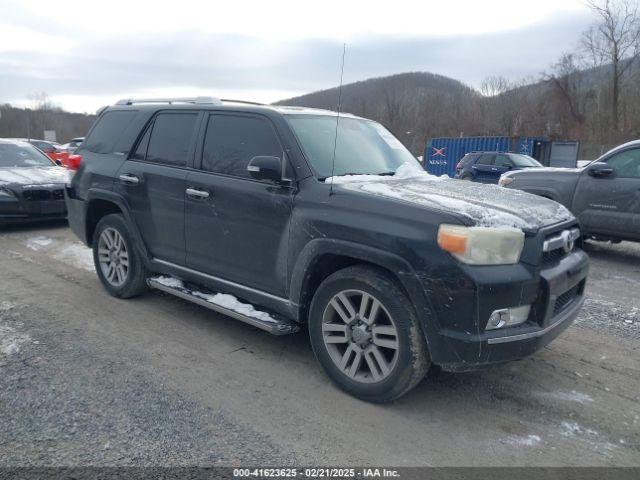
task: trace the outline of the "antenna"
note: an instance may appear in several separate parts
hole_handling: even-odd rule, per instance
[[[343,80],[344,68],[346,49],[346,44],[344,42],[343,47],[340,79],[339,90],[339,94],[336,119],[336,124],[334,140],[334,145],[332,163],[331,177],[330,186],[330,190],[329,195],[331,196],[333,193],[333,179],[335,171],[335,161],[337,145],[337,141],[339,122],[341,107],[342,92]]]

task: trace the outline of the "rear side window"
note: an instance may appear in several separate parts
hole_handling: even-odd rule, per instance
[[[466,154],[460,161],[459,163],[459,167],[464,167],[468,165],[478,157],[478,155],[476,154]]]
[[[88,150],[95,153],[105,154],[114,153],[115,146],[119,138],[129,125],[136,115],[137,111],[110,111],[102,115],[93,129],[89,138],[88,137],[83,146]]]
[[[198,117],[198,113],[167,113],[165,114],[160,114],[156,117],[151,131],[146,154],[146,161],[176,166],[186,166],[190,146],[193,138],[196,121]],[[144,137],[139,148],[145,144],[145,138]]]
[[[477,164],[484,165],[493,165],[495,156],[494,154],[482,154],[479,159],[478,158]]]
[[[495,164],[498,166],[504,167],[513,166],[513,163],[510,158],[506,155],[497,155],[495,160]]]
[[[212,115],[208,122],[203,152],[202,169],[207,171],[247,178],[251,178],[246,168],[253,157],[258,156],[274,156],[282,158],[283,150],[273,129],[268,120],[258,117],[223,115]]]

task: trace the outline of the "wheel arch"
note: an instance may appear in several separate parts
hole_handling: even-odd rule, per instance
[[[148,252],[142,238],[139,230],[131,215],[129,206],[125,199],[121,196],[111,191],[105,190],[93,190],[89,191],[85,225],[86,231],[86,241],[89,246],[92,246],[95,229],[100,219],[109,214],[121,214],[124,218],[136,247],[142,255],[145,260],[149,260]]]
[[[401,257],[383,250],[346,241],[342,241],[322,238],[313,240],[307,244],[300,254],[293,269],[290,286],[290,298],[297,309],[296,316],[301,323],[306,323],[310,304],[316,290],[323,280],[333,273],[347,267],[355,265],[366,265],[379,270],[396,280],[414,307],[423,329],[428,344],[434,328],[431,320],[433,311],[424,292],[415,272],[409,263]]]

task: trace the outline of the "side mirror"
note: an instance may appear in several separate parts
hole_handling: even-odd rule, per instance
[[[607,163],[601,162],[597,162],[590,165],[587,169],[588,174],[594,177],[600,178],[609,176],[609,175],[613,174],[614,170]]]
[[[54,162],[57,166],[61,166],[63,165],[61,161],[59,159],[55,159],[57,160],[54,160]]]
[[[282,159],[274,156],[256,156],[251,159],[247,167],[247,170],[252,178],[258,180],[266,180],[278,183],[282,182]]]

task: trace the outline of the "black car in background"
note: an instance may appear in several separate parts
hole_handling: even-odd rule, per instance
[[[500,152],[473,152],[465,155],[457,164],[455,178],[485,183],[490,183],[497,184],[501,175],[506,172],[526,169],[542,167],[542,164],[530,156],[523,154]]]
[[[66,217],[66,208],[64,200],[64,187],[69,179],[69,170],[58,166],[40,150],[27,142],[9,139],[0,139],[0,225],[10,223],[22,221],[55,219]]]

